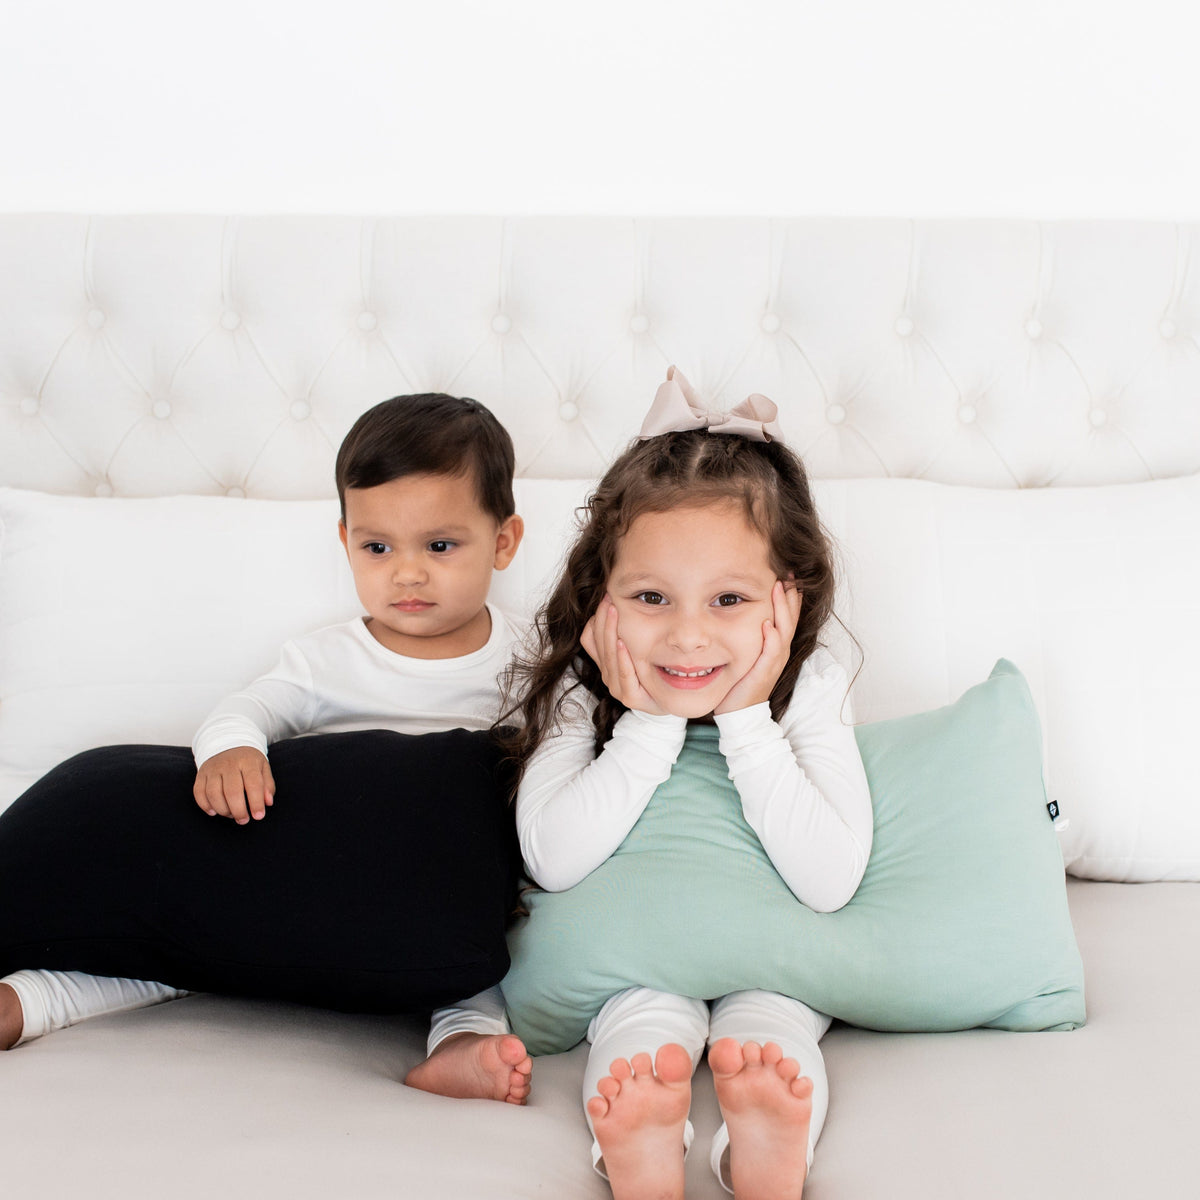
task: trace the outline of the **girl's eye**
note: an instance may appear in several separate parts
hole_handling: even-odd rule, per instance
[[[732,607],[741,603],[743,599],[740,595],[733,593],[724,593],[717,597],[715,603],[719,607]]]
[[[455,543],[444,539],[440,539],[429,543],[428,548],[433,554],[442,554],[446,553],[454,547]]]
[[[647,604],[654,606],[659,606],[666,603],[665,597],[662,594],[655,591],[644,591],[636,595],[635,599]]]
[[[388,553],[389,548],[385,543],[379,542],[369,542],[364,545],[364,549],[370,554],[376,556]]]

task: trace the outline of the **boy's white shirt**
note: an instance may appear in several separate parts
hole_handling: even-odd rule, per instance
[[[417,659],[388,650],[370,634],[362,617],[322,629],[285,643],[275,668],[219,703],[204,721],[191,744],[198,767],[215,754],[239,746],[253,746],[266,755],[269,744],[294,736],[372,729],[421,734],[459,728],[488,729],[499,716],[501,707],[500,679],[527,630],[525,625],[488,604],[492,630],[485,646],[470,654],[450,659]]]
[[[816,911],[834,911],[852,898],[865,870],[872,842],[873,820],[868,784],[850,720],[846,671],[822,648],[805,662],[785,713],[777,724],[765,703],[715,717],[721,750],[741,799],[744,814],[775,867],[799,900]],[[601,754],[595,755],[591,717],[596,701],[580,687],[566,703],[563,724],[547,737],[526,768],[516,801],[517,828],[527,871],[541,887],[554,892],[574,886],[616,850],[639,819],[656,788],[667,779],[682,747],[687,724],[685,718],[627,710],[618,720]]]

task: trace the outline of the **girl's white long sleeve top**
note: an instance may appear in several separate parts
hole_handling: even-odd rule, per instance
[[[846,672],[828,652],[820,648],[804,663],[787,709],[779,722],[773,720],[767,703],[716,716],[720,750],[725,756],[747,820],[781,877],[798,899],[817,912],[835,911],[851,899],[866,869],[872,841],[873,821],[868,784],[851,722]],[[551,732],[528,764],[516,798],[516,821],[527,872],[540,887],[554,892],[573,887],[614,852],[633,828],[657,787],[668,777],[684,743],[686,718],[628,710],[616,722],[611,738],[596,756],[591,716],[596,700],[579,687],[565,701],[562,723]]]

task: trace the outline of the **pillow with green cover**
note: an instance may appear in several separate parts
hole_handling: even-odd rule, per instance
[[[750,987],[785,993],[857,1026],[890,1031],[942,1031],[984,1026],[1013,1030],[1072,1029],[1084,1023],[1083,972],[1067,905],[1062,857],[1046,806],[1039,722],[1026,681],[1013,664],[1001,659],[989,677],[946,708],[858,727],[856,734],[869,780],[874,810],[874,843],[865,876],[852,900],[836,913],[816,914],[794,899],[745,820],[712,726],[692,725],[675,768],[617,851],[578,885],[561,893],[536,892],[526,899],[530,915],[509,933],[512,965],[502,985],[514,1028],[534,1054],[563,1051],[583,1038],[590,1020],[609,996],[634,985],[707,999]]]

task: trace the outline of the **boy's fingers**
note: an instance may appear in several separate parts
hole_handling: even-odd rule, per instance
[[[206,796],[210,807],[214,815],[225,817],[230,815],[224,796],[220,776],[211,773],[206,779]]]
[[[265,793],[265,801],[268,807],[273,805],[275,790],[275,784],[269,763],[264,762],[263,768]]]
[[[241,774],[239,771],[236,775],[222,775],[223,794],[229,814],[238,824],[246,824],[250,819],[247,812]]]
[[[265,814],[265,793],[262,775],[252,772],[246,772],[243,777],[244,790],[250,816],[256,820],[261,820]]]
[[[208,815],[213,816],[217,815],[215,811],[212,807],[206,793],[206,782],[198,775],[193,787],[193,795],[195,803]]]

